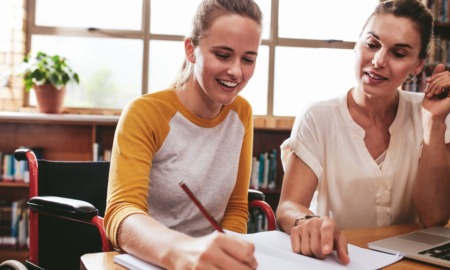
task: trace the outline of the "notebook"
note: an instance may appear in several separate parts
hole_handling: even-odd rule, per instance
[[[387,238],[380,240],[368,243],[368,248],[392,254],[399,254],[405,257],[450,268],[450,228],[446,227],[431,227],[429,228],[406,234]]]

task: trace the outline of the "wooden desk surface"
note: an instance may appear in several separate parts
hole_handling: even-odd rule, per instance
[[[422,228],[417,224],[410,224],[408,225],[398,225],[374,228],[345,230],[341,232],[346,236],[349,243],[363,248],[367,248],[367,243],[373,241],[396,235],[408,233]],[[93,253],[82,255],[80,263],[80,269],[85,270],[101,270],[106,269],[123,270],[127,269],[113,262],[113,257],[119,253],[116,252],[108,252],[104,253]],[[398,262],[382,269],[389,270],[429,270],[444,269],[433,265],[421,263],[405,258]]]

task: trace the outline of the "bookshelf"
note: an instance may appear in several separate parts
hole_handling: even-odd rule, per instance
[[[435,19],[434,26],[434,30],[435,40],[430,52],[427,62],[421,74],[417,75],[417,81],[413,82],[405,82],[402,89],[415,92],[421,92],[426,88],[425,78],[431,75],[436,65],[440,63],[446,64],[447,70],[450,68],[450,1],[446,0],[424,0],[425,5],[426,4],[433,14]]]
[[[28,198],[28,184],[24,183],[6,182],[0,182],[0,196],[1,200],[11,201],[16,200],[20,198]],[[25,249],[15,249],[7,247],[0,247],[0,262],[9,259],[15,259],[24,262],[27,258],[29,252]]]

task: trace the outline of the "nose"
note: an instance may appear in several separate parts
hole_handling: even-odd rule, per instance
[[[240,59],[236,59],[236,60],[231,62],[230,65],[227,70],[227,75],[231,76],[233,78],[237,79],[241,78],[242,74],[242,71]]]
[[[387,53],[385,50],[381,49],[374,54],[372,61],[372,64],[376,67],[385,67],[387,62]]]

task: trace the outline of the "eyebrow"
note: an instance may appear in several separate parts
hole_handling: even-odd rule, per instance
[[[235,51],[231,48],[226,46],[213,46],[214,49],[219,49],[226,50],[231,52]],[[257,57],[258,53],[253,51],[248,51],[244,54],[249,54],[256,55]]]
[[[413,49],[414,48],[410,45],[405,43],[398,43],[393,46],[398,47],[400,47]],[[368,34],[374,37],[378,40],[380,40],[379,36],[374,33],[369,31]]]

